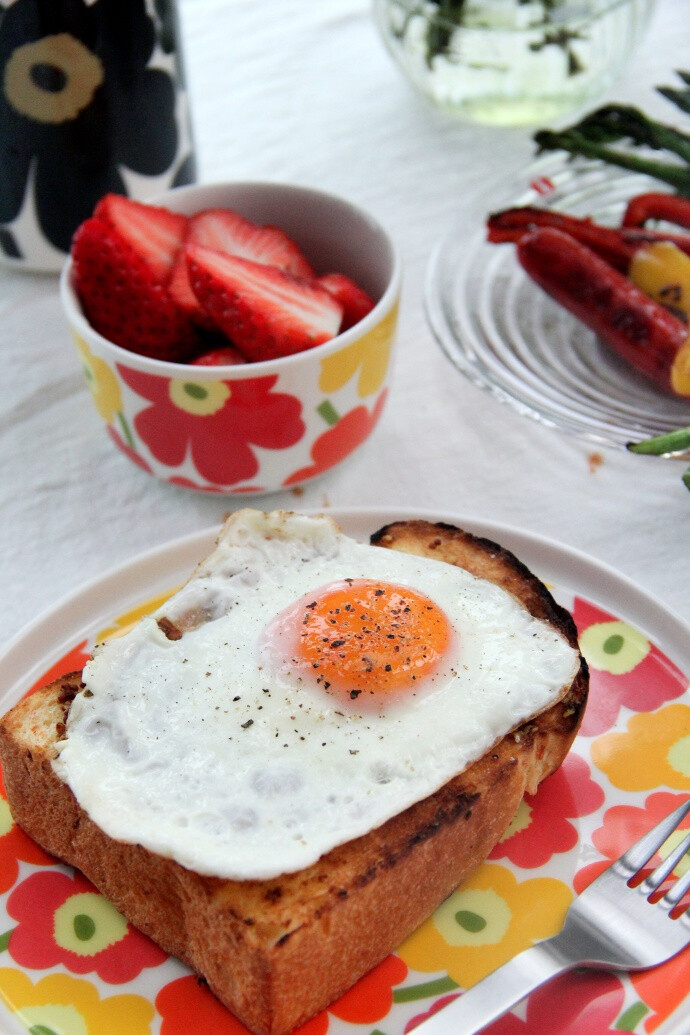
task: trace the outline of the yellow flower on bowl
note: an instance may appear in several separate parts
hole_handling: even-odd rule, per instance
[[[34,986],[23,972],[7,968],[0,968],[0,996],[15,1017],[29,1032],[44,1031],[64,1032],[70,1035],[141,1035],[150,1035],[154,1012],[152,1005],[139,995],[121,994],[101,999],[95,986],[87,981],[62,974],[52,974],[41,979]]]
[[[319,389],[326,394],[333,393],[342,387],[359,371],[357,391],[359,397],[364,398],[377,392],[384,382],[386,377],[397,320],[398,306],[396,305],[376,326],[346,347],[322,360],[319,381]]]
[[[591,751],[594,764],[607,775],[615,787],[628,791],[650,790],[660,786],[681,790],[690,790],[690,706],[674,702],[654,713],[637,713],[629,720],[627,731],[610,733],[599,738],[593,743]]]
[[[171,379],[168,388],[170,401],[177,407],[187,413],[197,416],[211,416],[222,410],[231,395],[231,387],[225,382],[198,382],[190,379]]]
[[[464,988],[470,987],[493,970],[536,941],[553,935],[560,929],[573,896],[571,890],[562,882],[553,878],[535,878],[519,883],[511,871],[503,866],[487,863],[455,891],[417,931],[399,948],[398,955],[413,969],[425,972],[446,971],[452,979]]]
[[[114,423],[115,417],[122,409],[122,400],[120,386],[116,376],[105,361],[93,354],[84,340],[75,333],[74,340],[81,357],[84,375],[98,412],[102,419],[109,424]]]

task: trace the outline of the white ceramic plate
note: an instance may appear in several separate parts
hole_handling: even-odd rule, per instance
[[[352,509],[331,512],[347,533],[361,540],[389,521],[407,517],[424,517],[456,524],[507,546],[551,587],[557,599],[576,613],[602,612],[633,627],[655,644],[641,679],[649,680],[657,671],[667,681],[669,672],[677,673],[667,703],[690,707],[687,680],[676,671],[690,672],[690,629],[661,605],[617,572],[570,548],[508,526],[455,515],[407,509],[403,511]],[[158,547],[82,588],[45,613],[11,643],[0,660],[0,712],[7,709],[76,645],[84,643],[86,651],[102,630],[129,619],[128,612],[174,589],[210,549],[218,530],[214,527]],[[601,801],[572,821],[578,833],[576,846],[554,854],[538,870],[538,874],[572,889],[575,874],[603,857],[593,847],[592,834],[603,827],[607,811],[615,805],[635,815],[658,788],[650,786],[645,794],[618,788],[591,763],[591,745],[625,729],[632,711],[625,709],[601,736],[579,737],[574,752],[587,762]],[[331,1012],[322,1016],[312,1035],[371,1035],[375,1031],[402,1035],[406,1025],[459,985],[443,965],[416,969],[411,966],[368,1027],[348,1013],[347,1002],[338,1016]],[[76,977],[96,991],[102,1002],[120,994],[153,1004],[161,990],[190,973],[176,961],[168,959],[116,986],[87,971]],[[627,978],[615,978],[615,992],[620,1002],[617,1018],[639,1016],[633,1031],[642,1033],[651,1013]],[[7,901],[19,885],[34,873],[72,873],[67,868],[21,863],[17,880],[0,895],[0,931],[9,931],[15,922],[6,910]],[[63,974],[62,981],[73,982],[76,974],[62,963],[49,970],[19,966],[6,946],[0,956],[0,996],[4,995],[2,967],[22,971],[37,987],[46,973]],[[664,1035],[684,1035],[690,1025],[690,996],[656,1030]],[[10,1032],[26,1032],[0,997],[0,1029]],[[534,871],[502,857],[497,869],[511,871],[520,881],[533,878]],[[161,1031],[158,1014],[142,1033]],[[551,1029],[550,1035],[566,1033],[560,1022]],[[596,694],[596,675],[593,671],[592,691]],[[90,1028],[87,1035],[106,1035]],[[530,1035],[535,1029],[526,1027],[523,1035]],[[4,844],[0,836],[0,865]],[[690,988],[690,955],[687,984]]]
[[[591,218],[602,224],[618,225],[627,201],[636,194],[665,188],[659,182],[596,162],[568,159],[558,154],[549,154],[482,193],[480,205],[468,216],[467,212],[435,248],[428,265],[425,297],[427,314],[433,333],[451,362],[475,384],[525,415],[595,443],[618,446],[690,424],[690,403],[660,392],[604,346],[596,336],[533,283],[517,262],[514,245],[487,243],[485,223],[489,213],[511,206],[531,205]]]

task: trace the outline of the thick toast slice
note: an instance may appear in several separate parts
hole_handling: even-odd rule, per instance
[[[201,876],[138,845],[118,842],[105,835],[79,806],[69,787],[59,779],[52,766],[71,702],[81,686],[80,673],[64,677],[16,705],[0,723],[0,752],[9,802],[16,821],[49,852],[80,869],[132,923],[203,976],[220,1000],[258,1035],[285,1035],[330,1003],[404,940],[489,853],[509,825],[526,790],[533,793],[542,779],[560,766],[576,734],[586,701],[589,676],[583,659],[578,674],[557,704],[504,737],[492,750],[439,790],[366,835],[334,849],[305,870],[267,881],[230,881]],[[521,600],[532,614],[551,623],[575,647],[577,640],[572,618],[555,603],[547,589],[511,554],[495,544],[448,526],[415,521],[386,526],[371,538],[375,545],[436,557],[498,583]]]

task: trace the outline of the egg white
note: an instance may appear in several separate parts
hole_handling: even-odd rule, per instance
[[[246,510],[229,517],[214,551],[170,601],[123,636],[98,647],[84,671],[85,690],[73,702],[55,766],[91,818],[112,838],[142,845],[199,873],[232,879],[264,879],[305,868],[335,846],[367,832],[434,791],[478,758],[512,728],[555,703],[578,669],[579,656],[551,626],[534,618],[504,590],[443,562],[361,544],[343,535],[329,518]],[[458,648],[418,694],[366,712],[299,680],[266,649],[266,630],[281,611],[307,592],[344,578],[378,579],[418,589],[445,611],[456,631]],[[161,618],[184,631],[179,639],[170,639]]]

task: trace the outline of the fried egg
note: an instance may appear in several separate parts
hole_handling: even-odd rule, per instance
[[[552,626],[534,618],[506,591],[448,563],[355,542],[343,534],[329,517],[244,509],[229,517],[214,550],[170,600],[124,635],[98,646],[84,671],[85,688],[73,702],[54,767],[95,823],[114,839],[142,845],[199,873],[230,879],[266,879],[305,868],[334,847],[368,832],[434,791],[481,756],[507,732],[557,701],[578,671],[579,655]]]

